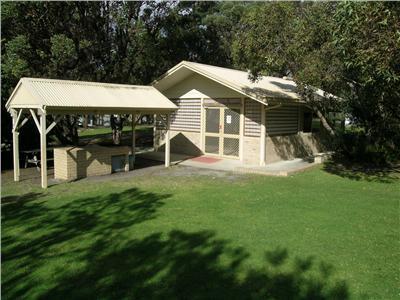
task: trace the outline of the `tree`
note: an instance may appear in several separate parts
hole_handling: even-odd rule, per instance
[[[115,145],[119,145],[121,141],[121,136],[123,128],[123,124],[125,119],[120,115],[111,115],[110,121],[112,130],[112,136],[113,142]]]
[[[3,106],[20,78],[25,76],[133,84],[147,84],[183,59],[227,66],[231,65],[230,42],[233,34],[231,30],[240,18],[240,10],[247,5],[229,5],[217,2],[191,2],[139,1],[131,2],[111,1],[91,2],[2,2],[2,132],[3,138],[10,140],[10,118]],[[63,143],[77,143],[76,116],[66,116],[53,131]],[[34,126],[33,122],[25,126]]]
[[[261,73],[278,76],[291,76],[298,85],[300,94],[314,109],[324,122],[326,128],[333,134],[337,133],[331,124],[327,114],[331,111],[342,111],[352,118],[355,123],[364,130],[371,144],[394,157],[399,155],[400,132],[399,127],[400,106],[399,101],[400,35],[399,6],[392,3],[340,3],[266,3],[250,10],[242,17],[239,30],[233,45],[233,55],[236,66],[250,68],[250,75],[255,81]],[[315,97],[313,91],[316,87],[337,96],[322,100]]]
[[[343,80],[350,88],[346,97],[348,101],[348,111],[356,123],[364,129],[369,142],[376,145],[394,158],[398,158],[400,151],[400,7],[396,3],[384,2],[374,3],[343,3],[338,5],[334,17],[336,28],[333,32],[333,42],[337,49],[344,66]]]

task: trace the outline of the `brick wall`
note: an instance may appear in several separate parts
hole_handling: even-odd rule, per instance
[[[131,151],[130,147],[125,146],[113,147],[107,147],[96,145],[90,145],[83,147],[70,147],[54,148],[54,175],[56,179],[71,180],[91,176],[111,174],[112,170],[112,156],[122,155],[126,155],[126,162]]]
[[[302,133],[301,132],[291,135],[268,137],[266,139],[266,164],[279,161],[305,157],[321,152],[323,152],[327,150],[325,143],[319,135],[314,133]],[[260,141],[260,137],[250,137],[244,136],[244,163],[250,165],[259,165],[259,158],[260,148],[259,150]]]
[[[259,164],[260,142],[260,137],[253,137],[245,136],[243,140],[243,150],[244,154],[243,155],[243,160],[245,164],[252,165],[257,165]]]
[[[290,160],[296,158],[303,158],[317,153],[322,152],[327,150],[325,143],[319,134],[311,133],[304,133],[300,132],[296,134],[280,136],[270,137],[266,137],[266,163],[270,163],[283,160]]]

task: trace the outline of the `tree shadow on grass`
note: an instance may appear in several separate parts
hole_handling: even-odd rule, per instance
[[[30,193],[19,197],[19,199],[26,199],[22,202],[18,201],[2,207],[2,214],[5,220],[14,224],[23,224],[24,233],[32,234],[36,233],[41,237],[34,239],[30,243],[27,241],[14,247],[11,252],[13,257],[17,255],[21,246],[30,252],[32,256],[38,255],[48,247],[87,234],[95,237],[111,235],[117,231],[151,219],[155,217],[157,209],[164,204],[163,200],[170,197],[170,194],[159,195],[154,193],[142,191],[136,188],[132,188],[118,193],[113,193],[103,196],[74,199],[59,207],[51,208],[45,205],[44,201],[32,203],[38,195]]]
[[[25,205],[25,203],[38,199],[41,195],[42,197],[42,193],[39,193],[32,192],[22,195],[15,195],[5,196],[1,198],[1,204],[3,209],[6,205],[15,206],[21,206]]]
[[[338,158],[334,158],[326,162],[325,162],[323,166],[323,170],[327,172],[341,177],[359,181],[361,180],[370,182],[391,183],[400,180],[400,166],[385,166],[379,167],[366,164],[357,164]]]
[[[54,207],[48,204],[52,199],[45,200],[40,198],[40,194],[30,193],[20,196],[11,196],[3,198],[2,211],[2,259],[3,273],[7,268],[7,263],[13,265],[18,272],[2,275],[2,293],[12,292],[12,298],[25,297],[35,285],[34,280],[29,280],[31,273],[43,266],[49,255],[55,255],[59,257],[72,255],[71,260],[80,260],[86,249],[99,239],[103,240],[106,247],[110,246],[106,240],[111,240],[133,226],[156,217],[158,208],[164,204],[164,200],[170,197],[170,194],[159,194],[143,191],[133,187],[119,193],[113,193],[94,197],[70,199],[63,204]],[[23,283],[18,289],[19,283]]]
[[[206,231],[191,233],[171,230],[166,239],[159,233],[148,236],[142,239],[129,242],[122,248],[113,252],[102,251],[104,245],[100,243],[87,252],[88,266],[79,272],[63,278],[52,288],[42,295],[42,299],[82,299],[93,298],[116,299],[347,299],[349,295],[347,285],[342,281],[331,280],[331,271],[321,263],[318,267],[311,258],[289,260],[286,250],[278,249],[268,252],[263,267],[248,269],[242,266],[249,254],[243,249],[230,247],[228,242],[216,238],[214,232]],[[274,257],[281,256],[278,262]]]
[[[252,269],[246,262],[250,254],[245,249],[231,246],[229,241],[218,239],[214,231],[185,232],[181,230],[173,230],[168,233],[157,232],[142,236],[138,234],[139,224],[157,217],[158,210],[171,195],[153,193],[133,188],[121,192],[94,197],[73,199],[57,206],[46,205],[45,201],[38,201],[37,195],[24,195],[24,205],[5,205],[2,212],[4,219],[2,241],[3,274],[2,279],[2,295],[4,299],[27,298],[52,299],[85,299],[89,298],[116,299],[136,298],[143,299],[305,299],[347,299],[349,294],[346,282],[335,280],[331,275],[332,268],[311,258],[289,258],[287,250],[282,248],[266,252],[264,265]],[[16,232],[8,230],[18,228]]]

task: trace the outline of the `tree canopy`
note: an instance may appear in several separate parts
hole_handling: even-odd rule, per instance
[[[298,84],[300,93],[330,126],[329,111],[339,111],[345,113],[367,136],[369,143],[397,155],[400,142],[400,49],[400,6],[394,2],[325,2],[321,3],[307,2],[242,2],[120,1],[89,2],[3,2],[1,11],[2,43],[2,128],[3,140],[10,137],[10,119],[4,108],[5,101],[20,78],[25,76],[137,84],[147,84],[183,59],[187,60],[248,70],[255,81],[260,74],[275,76],[291,76]],[[313,88],[320,88],[340,98],[320,101],[311,97]]]
[[[4,138],[10,138],[10,116],[5,112],[4,105],[12,90],[20,78],[26,76],[119,83],[136,84],[148,84],[167,70],[182,60],[188,60],[224,66],[231,66],[230,42],[234,27],[241,17],[241,8],[248,4],[241,4],[210,2],[118,1],[110,1],[90,2],[6,2],[2,3],[2,132]]]
[[[314,106],[322,110],[326,117],[328,111],[343,111],[360,128],[364,131],[370,143],[398,158],[400,145],[400,6],[393,2],[379,2],[358,3],[354,2],[298,3],[283,2],[285,3],[267,3],[251,9],[243,15],[240,24],[240,29],[233,44],[234,61],[238,66],[249,69],[252,77],[256,80],[260,74],[272,74],[278,76],[290,76],[294,78],[304,99]],[[316,87],[339,97],[330,101],[317,101],[306,91]]]

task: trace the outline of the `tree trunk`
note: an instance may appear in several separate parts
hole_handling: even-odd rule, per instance
[[[322,126],[326,129],[330,136],[334,137],[335,135],[336,137],[336,133],[335,131],[328,122],[327,120],[322,113],[317,107],[313,106],[313,109],[314,111],[317,115],[321,121]]]
[[[110,120],[112,131],[112,136],[113,142],[115,145],[119,145],[121,141],[121,137],[123,128],[124,117],[123,119],[122,116],[118,115],[116,118],[114,115],[111,115]]]
[[[84,115],[84,120],[83,124],[84,122],[83,126],[86,130],[88,127],[88,115]]]

